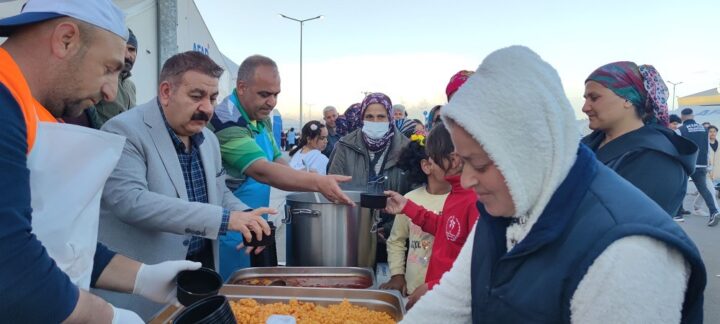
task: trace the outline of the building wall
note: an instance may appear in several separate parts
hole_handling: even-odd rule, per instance
[[[138,103],[142,103],[154,97],[157,92],[157,78],[163,62],[159,62],[158,33],[158,17],[157,0],[114,0],[128,13],[127,24],[137,35],[140,48],[133,78],[138,89],[137,99]],[[232,62],[226,62],[225,58],[219,50],[193,0],[177,0],[177,51],[182,52],[192,50],[199,51],[208,55],[217,63],[227,69],[219,81],[219,98],[223,98],[231,93],[235,86],[236,65]]]
[[[144,103],[157,95],[158,75],[163,62],[159,62],[157,0],[113,0],[126,14],[126,22],[129,28],[133,30],[138,40],[138,54],[131,78],[136,85],[138,104]],[[227,69],[220,81],[220,98],[227,96],[235,86],[235,78],[237,71],[237,65],[232,62],[227,62],[211,35],[200,14],[193,0],[177,0],[178,12],[177,30],[179,51],[197,50],[208,54],[213,60]],[[0,2],[0,17],[6,17],[18,14],[25,0],[16,0],[14,1]],[[0,44],[5,39],[0,38]]]
[[[703,92],[704,95],[692,95],[680,98],[678,98],[678,106],[699,106],[716,105],[720,105],[720,93],[718,93],[718,89],[712,89]]]
[[[133,30],[138,40],[138,53],[132,73],[131,79],[136,85],[137,92],[136,96],[138,105],[144,103],[152,99],[157,95],[158,83],[158,77],[161,66],[158,61],[158,55],[159,51],[158,44],[157,21],[157,6],[156,1],[152,0],[132,4],[128,3],[130,1],[114,1],[124,10],[127,16],[126,21],[129,28]]]
[[[237,70],[225,63],[225,58],[220,51],[197,8],[193,0],[178,0],[178,51],[184,51],[193,50],[202,52],[208,55],[218,64],[224,67],[226,70],[219,81],[219,98],[222,99],[231,93],[235,86],[235,82]]]

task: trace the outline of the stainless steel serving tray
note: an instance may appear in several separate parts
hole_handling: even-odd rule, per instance
[[[328,305],[341,303],[345,298],[353,305],[366,307],[371,310],[385,312],[398,322],[402,319],[406,311],[400,295],[396,292],[379,290],[359,289],[319,288],[284,287],[247,286],[233,285],[224,285],[219,294],[227,296],[231,300],[237,300],[247,298],[251,298],[262,304],[282,302],[288,302],[292,299],[305,302],[312,302],[318,305]],[[182,309],[181,305],[177,304],[168,306],[149,322],[153,324],[170,323],[179,313]]]
[[[354,267],[255,267],[236,270],[225,283],[230,285],[239,284],[241,280],[257,278],[265,278],[269,277],[282,279],[284,277],[302,278],[304,277],[341,279],[343,277],[362,277],[367,279],[371,284],[367,289],[377,288],[377,284],[374,272],[370,268]]]

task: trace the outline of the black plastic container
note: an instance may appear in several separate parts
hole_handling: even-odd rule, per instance
[[[243,235],[244,244],[245,246],[256,247],[263,246],[267,246],[275,242],[275,231],[276,227],[274,226],[273,222],[269,221],[268,224],[271,230],[271,235],[263,235],[262,240],[257,240],[255,232],[252,232],[252,241],[247,241]]]
[[[273,267],[278,266],[276,245],[275,236],[275,227],[272,221],[267,223],[270,225],[271,230],[271,234],[270,236],[272,239],[268,244],[264,245],[265,249],[261,253],[256,255],[253,250],[250,255],[250,263],[252,267]],[[265,235],[262,241],[265,241]]]
[[[385,209],[387,202],[387,197],[382,193],[360,193],[360,203],[361,207],[369,208],[374,209]]]
[[[177,297],[179,302],[184,306],[188,306],[200,300],[208,297],[217,295],[222,285],[222,279],[218,273],[208,268],[202,268],[192,271],[183,271],[178,274],[177,279]]]
[[[197,302],[184,309],[173,321],[174,324],[208,324],[212,323],[225,324],[236,324],[237,322],[227,299],[224,295],[208,297]]]

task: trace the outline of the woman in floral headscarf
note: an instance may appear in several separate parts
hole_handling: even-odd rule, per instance
[[[409,139],[397,131],[393,123],[392,103],[389,97],[381,93],[372,93],[367,95],[361,104],[360,114],[361,118],[360,127],[340,139],[330,157],[328,174],[347,175],[352,176],[352,181],[342,187],[360,190],[365,190],[368,182],[372,180],[387,177],[385,181],[385,189],[396,191],[402,194],[407,193],[410,189],[405,176],[398,164],[401,151],[410,143]],[[383,243],[392,226],[392,217],[383,214],[383,221],[378,229],[379,241]],[[378,245],[378,260],[382,262],[386,252],[384,243]]]
[[[596,153],[598,159],[646,194],[671,215],[676,215],[682,203],[688,178],[694,170],[697,151],[697,147],[691,142],[675,133],[667,127],[669,121],[666,102],[668,97],[667,87],[656,70],[650,65],[637,65],[632,62],[616,62],[602,66],[589,75],[585,83],[585,103],[582,109],[589,119],[589,126],[594,132],[581,140]]]
[[[359,188],[364,189],[368,181],[384,176],[389,177],[386,181],[386,188],[396,188],[405,191],[407,186],[399,168],[396,166],[399,155],[403,148],[409,144],[409,140],[397,131],[393,125],[392,101],[383,93],[370,93],[360,105],[360,116],[358,128],[350,132],[339,141],[330,159],[329,174],[351,175],[353,179],[350,185]]]
[[[340,137],[347,135],[361,126],[361,115],[360,117],[361,103],[356,103],[348,107],[343,114],[337,118],[336,123],[336,132]]]

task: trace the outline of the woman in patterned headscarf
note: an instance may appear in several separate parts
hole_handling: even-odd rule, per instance
[[[351,184],[359,188],[364,188],[368,181],[387,175],[386,188],[396,187],[402,190],[405,185],[404,179],[395,165],[402,150],[410,141],[397,131],[393,123],[392,103],[389,97],[381,93],[370,93],[359,106],[358,128],[350,132],[339,141],[330,159],[329,174],[344,174],[353,176]],[[353,118],[347,118],[348,125],[352,124]]]
[[[389,97],[381,93],[372,93],[367,95],[361,104],[360,113],[360,128],[353,131],[340,139],[330,157],[328,174],[347,175],[352,177],[350,184],[342,187],[364,191],[369,181],[385,177],[385,189],[399,192],[404,195],[410,189],[406,177],[398,165],[400,154],[405,147],[410,143],[409,139],[397,131],[393,123],[392,103]],[[381,244],[392,228],[392,217],[383,214],[383,219],[378,229],[378,238]],[[378,245],[378,261],[383,263],[386,258],[385,244]]]
[[[361,127],[361,119],[360,114],[361,106],[360,102],[350,105],[342,115],[337,118],[336,123],[336,133],[342,137]]]
[[[589,117],[589,126],[594,132],[583,139],[583,143],[587,144],[596,154],[597,158],[642,191],[656,202],[671,215],[675,215],[682,204],[688,177],[694,171],[697,148],[693,143],[668,129],[668,121],[667,103],[668,93],[666,85],[652,65],[637,65],[632,62],[616,62],[602,66],[589,75],[585,83],[585,103],[582,110]]]

